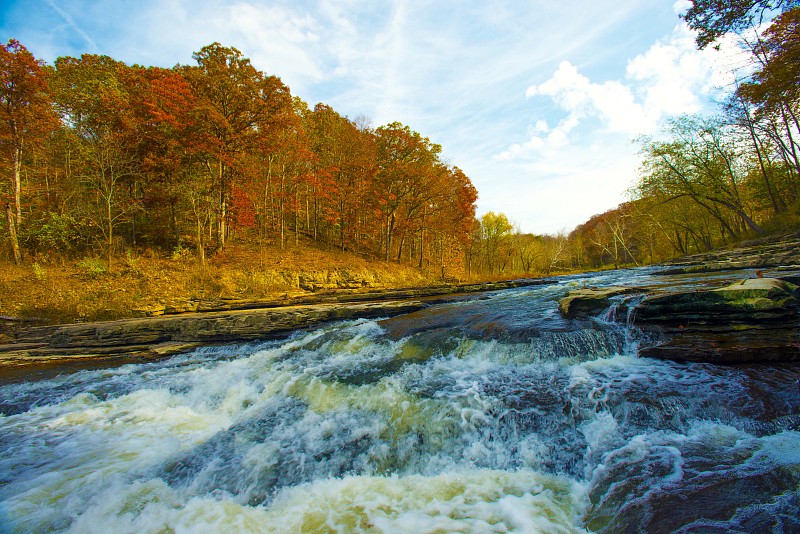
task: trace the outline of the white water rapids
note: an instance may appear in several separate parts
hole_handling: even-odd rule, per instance
[[[626,282],[623,276],[649,277],[645,269],[634,275],[622,273],[569,278],[554,285],[498,292],[481,299],[434,305],[419,312],[383,321],[362,320],[337,323],[266,343],[209,347],[156,363],[80,372],[51,379],[0,387],[0,532],[477,532],[581,532],[585,531],[800,532],[800,455],[798,365],[727,367],[666,362],[636,357],[637,344],[650,342],[630,326],[601,319],[567,320],[559,317],[555,303],[570,287]]]

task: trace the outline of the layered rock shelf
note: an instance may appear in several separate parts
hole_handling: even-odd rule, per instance
[[[798,304],[798,286],[779,279],[756,279],[743,280],[719,289],[650,296],[642,300],[635,309],[634,324],[642,329],[660,334],[666,341],[640,349],[640,356],[663,358],[682,361],[698,361],[714,363],[744,363],[800,360],[800,348]]]
[[[472,284],[453,284],[428,287],[356,292],[331,292],[265,301],[220,301],[206,304],[197,311],[167,314],[162,311],[152,316],[114,321],[43,326],[31,326],[30,322],[8,318],[1,325],[9,342],[0,345],[0,382],[29,376],[40,371],[49,375],[76,368],[99,367],[159,359],[190,350],[200,345],[207,344],[271,339],[299,330],[335,320],[365,318],[389,317],[417,310],[439,300],[447,300],[465,294],[552,283],[549,279],[524,279],[518,280]]]
[[[623,300],[617,300],[617,309],[625,312],[626,320],[639,329],[654,334],[659,340],[656,344],[640,347],[639,355],[673,360],[718,363],[746,363],[800,360],[800,287],[786,280],[771,278],[754,278],[737,281],[724,287],[672,292],[647,288],[631,288],[619,287],[580,289],[571,292],[559,302],[559,309],[564,316],[574,318],[596,316],[611,306],[611,298],[627,294],[639,294],[632,304]]]

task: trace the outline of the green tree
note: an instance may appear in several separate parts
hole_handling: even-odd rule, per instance
[[[644,157],[636,193],[638,198],[646,197],[657,198],[666,203],[686,198],[701,207],[716,219],[720,226],[722,236],[737,238],[745,228],[760,233],[765,232],[751,216],[751,211],[743,186],[747,169],[746,162],[721,123],[715,120],[684,116],[670,122],[667,141],[642,140],[642,153]]]
[[[496,268],[501,273],[511,254],[511,250],[509,244],[514,228],[505,214],[489,211],[480,218],[480,234],[483,245],[484,257],[485,264],[489,273],[493,274]]]

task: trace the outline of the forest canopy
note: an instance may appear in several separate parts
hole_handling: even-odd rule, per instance
[[[116,253],[128,247],[192,248],[202,263],[207,254],[224,249],[230,238],[286,246],[304,239],[316,244],[390,260],[461,267],[461,253],[474,228],[476,191],[467,175],[441,158],[441,147],[409,127],[396,122],[378,128],[343,116],[324,103],[311,108],[275,76],[258,71],[238,49],[214,43],[193,54],[194,63],[169,69],[128,65],[107,56],[87,54],[77,57],[60,57],[50,66],[37,59],[19,42],[12,40],[0,48],[0,75],[4,76],[0,98],[0,161],[5,179],[0,190],[6,209],[5,229],[17,263],[24,254],[102,249],[110,266]]]

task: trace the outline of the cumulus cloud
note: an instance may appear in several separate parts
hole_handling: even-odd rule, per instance
[[[539,157],[549,149],[564,147],[572,141],[569,134],[574,131],[593,129],[595,135],[624,134],[629,138],[654,132],[664,118],[674,115],[700,112],[709,97],[721,88],[730,86],[733,76],[730,69],[738,60],[737,55],[741,53],[732,43],[724,43],[720,50],[695,50],[694,34],[682,23],[667,40],[656,42],[645,52],[628,61],[624,79],[593,82],[569,61],[563,61],[549,79],[540,84],[528,87],[526,94],[527,99],[547,99],[556,105],[564,114],[557,126],[547,130],[532,128],[527,142],[513,144],[495,157],[506,160],[535,155]]]

